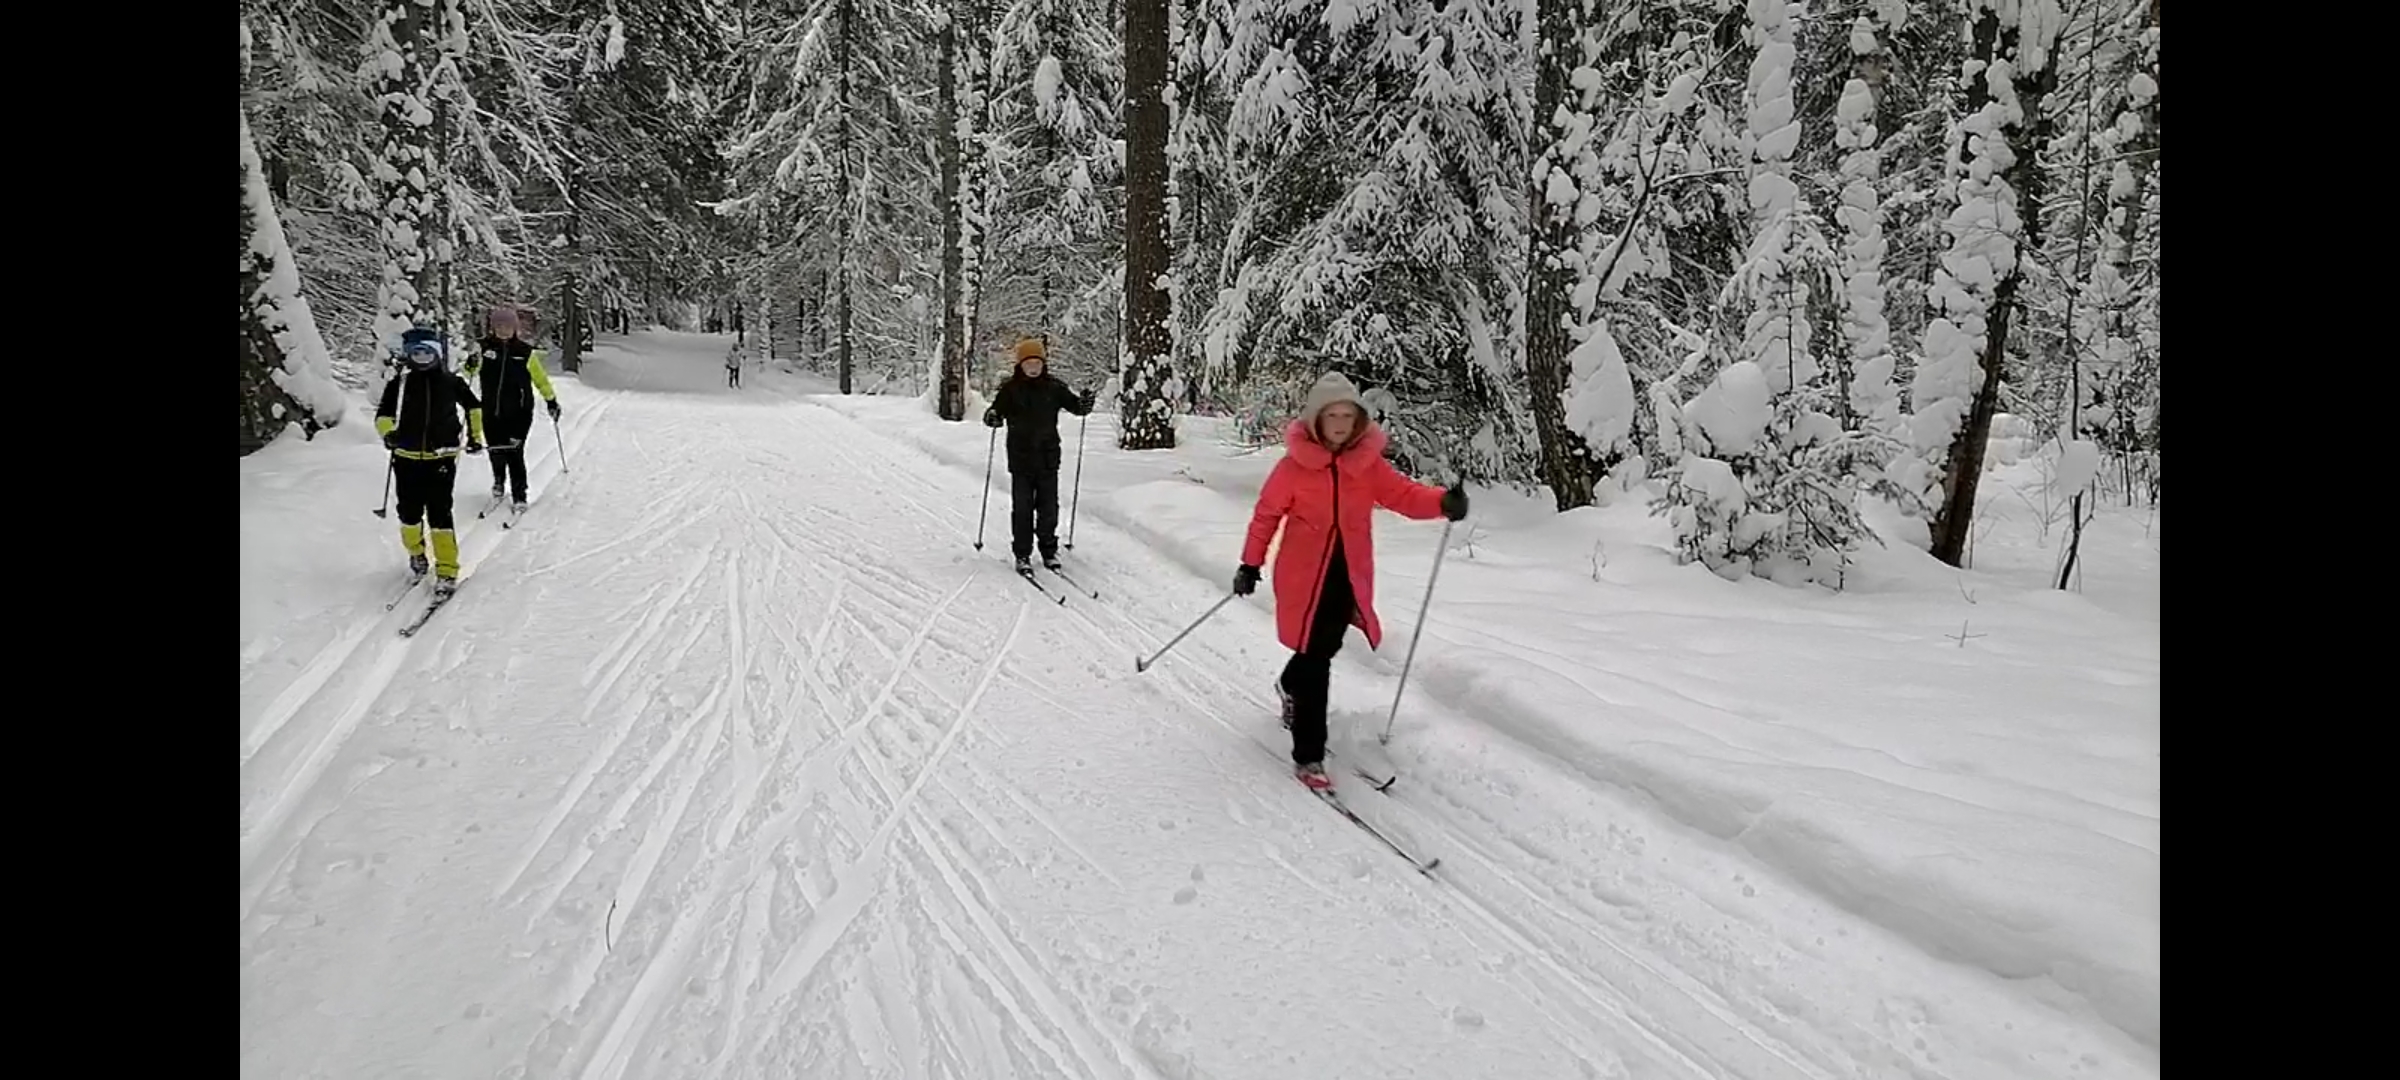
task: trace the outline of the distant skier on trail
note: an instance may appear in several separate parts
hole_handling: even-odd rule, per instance
[[[999,386],[982,420],[988,428],[1007,427],[1007,461],[1011,479],[1012,549],[1019,573],[1031,573],[1030,557],[1038,545],[1044,566],[1054,571],[1062,568],[1058,558],[1058,477],[1064,459],[1057,425],[1057,415],[1062,410],[1076,416],[1087,416],[1096,405],[1096,391],[1088,389],[1079,395],[1046,369],[1046,349],[1038,338],[1025,338],[1015,345],[1013,374]]]
[[[1330,791],[1334,781],[1324,768],[1330,664],[1349,626],[1359,626],[1372,650],[1380,645],[1383,630],[1372,603],[1375,576],[1371,510],[1378,504],[1412,519],[1464,519],[1468,509],[1464,490],[1421,484],[1402,475],[1383,456],[1389,438],[1366,414],[1358,389],[1339,372],[1327,372],[1310,388],[1298,417],[1285,428],[1286,455],[1271,471],[1256,503],[1232,589],[1238,595],[1252,595],[1278,527],[1284,534],[1272,574],[1279,641],[1294,652],[1276,682],[1283,723],[1292,733],[1296,777],[1313,790]]]
[[[725,358],[725,363],[727,374],[727,384],[729,388],[739,388],[740,384],[741,363],[740,346],[729,348]]]
[[[429,526],[436,595],[445,595],[455,589],[459,570],[453,511],[456,459],[463,427],[466,454],[483,452],[484,420],[481,404],[466,379],[448,370],[438,331],[419,327],[403,333],[402,366],[383,389],[374,422],[390,455],[404,550],[408,553],[411,574],[420,578],[427,572],[426,531]]]
[[[510,304],[491,307],[487,319],[487,335],[479,342],[476,356],[467,366],[466,375],[479,380],[493,441],[490,457],[493,479],[491,498],[496,502],[505,494],[511,496],[511,513],[523,513],[529,498],[524,444],[533,424],[535,394],[539,392],[554,423],[562,413],[543,363],[543,352],[522,335],[518,310]]]

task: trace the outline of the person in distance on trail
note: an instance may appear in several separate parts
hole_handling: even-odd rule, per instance
[[[1285,428],[1286,455],[1271,471],[1256,503],[1232,589],[1238,595],[1251,595],[1279,526],[1284,532],[1272,574],[1279,641],[1293,653],[1276,683],[1284,726],[1292,732],[1296,778],[1315,791],[1330,791],[1334,782],[1323,766],[1330,663],[1350,625],[1361,628],[1371,649],[1379,646],[1383,631],[1373,605],[1375,575],[1371,511],[1377,504],[1413,519],[1464,519],[1468,502],[1463,488],[1426,485],[1403,476],[1383,456],[1389,437],[1367,416],[1357,387],[1339,372],[1327,372],[1310,388],[1299,415]]]
[[[466,380],[448,369],[438,331],[416,327],[403,333],[402,365],[383,390],[374,423],[390,456],[404,548],[409,555],[410,574],[421,578],[428,570],[425,530],[430,527],[436,594],[447,594],[455,588],[459,570],[457,544],[452,517],[456,463],[463,426],[467,454],[482,453],[484,437],[482,406]]]
[[[1079,395],[1046,369],[1046,349],[1040,340],[1028,337],[1015,345],[1013,373],[997,389],[982,421],[990,428],[1007,427],[1007,459],[1011,480],[1012,549],[1019,573],[1030,573],[1030,557],[1037,545],[1045,567],[1060,570],[1057,554],[1058,476],[1064,459],[1057,425],[1059,411],[1086,417],[1096,405],[1096,391],[1088,389]]]
[[[725,365],[727,373],[727,384],[729,388],[738,388],[740,384],[741,358],[739,346],[730,347],[725,357]]]
[[[512,496],[511,513],[523,513],[529,498],[524,445],[533,423],[534,396],[538,391],[555,423],[562,413],[543,363],[543,355],[521,331],[519,313],[512,304],[491,307],[487,319],[487,334],[478,344],[476,357],[468,363],[466,375],[479,381],[493,442],[489,453],[493,479],[491,497],[495,502],[505,494]]]

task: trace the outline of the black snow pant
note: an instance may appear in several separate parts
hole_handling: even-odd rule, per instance
[[[1294,709],[1292,758],[1297,766],[1323,762],[1326,748],[1330,661],[1339,652],[1357,606],[1346,563],[1346,557],[1337,535],[1302,649],[1291,656],[1279,680],[1284,692],[1291,697]]]
[[[423,524],[435,530],[454,529],[453,510],[456,458],[443,458],[427,460],[395,457],[392,462],[399,520],[405,525]]]
[[[740,377],[740,368],[737,366],[729,366],[727,369],[727,384],[729,388],[738,388]]]
[[[1037,545],[1044,559],[1055,557],[1059,547],[1057,532],[1059,501],[1057,469],[1052,467],[1024,472],[1012,472],[1012,503],[1011,507],[1012,551],[1017,558],[1024,558],[1033,553]]]
[[[528,417],[523,420],[503,419],[488,426],[492,444],[487,451],[492,472],[494,490],[500,490],[505,486],[514,501],[527,501],[529,487],[525,454],[525,446],[532,420]]]
[[[395,457],[391,462],[404,548],[412,558],[425,555],[429,543],[431,548],[431,564],[438,577],[454,580],[459,573],[458,552],[453,520],[453,502],[456,467],[456,458],[418,459]]]

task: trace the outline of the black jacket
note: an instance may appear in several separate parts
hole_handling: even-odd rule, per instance
[[[534,414],[534,400],[537,390],[545,401],[555,398],[539,351],[522,338],[509,339],[487,336],[480,341],[470,372],[478,377],[484,408],[495,434],[504,435],[504,441],[519,441],[530,428]]]
[[[995,393],[989,410],[1006,422],[1009,472],[1057,471],[1062,461],[1061,441],[1057,427],[1057,414],[1062,411],[1078,416],[1088,415],[1090,407],[1061,380],[1046,371],[1040,377],[1028,377],[1020,371],[1003,382]]]
[[[447,370],[436,369],[424,371],[403,371],[386,383],[376,415],[377,432],[396,436],[395,456],[422,459],[454,456],[459,452],[462,430],[481,442],[483,422],[480,402],[464,378]]]

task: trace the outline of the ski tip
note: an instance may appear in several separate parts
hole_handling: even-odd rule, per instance
[[[1419,865],[1420,872],[1432,878],[1434,870],[1441,865],[1441,860],[1437,857]]]

